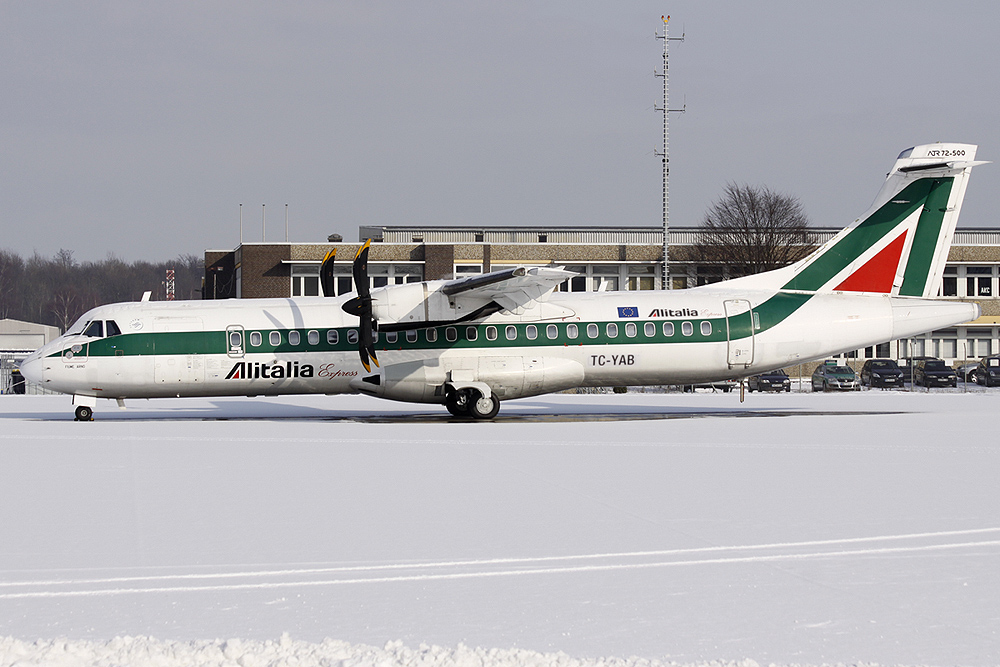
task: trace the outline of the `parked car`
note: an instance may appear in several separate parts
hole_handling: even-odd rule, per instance
[[[856,390],[860,388],[855,371],[849,367],[827,362],[817,367],[811,377],[812,391],[828,391],[832,389],[849,390]]]
[[[919,360],[914,367],[913,372],[914,385],[918,385],[927,387],[938,386],[946,386],[957,387],[957,375],[952,368],[939,359]]]
[[[969,362],[971,363],[962,364],[955,368],[955,372],[959,379],[965,382],[974,382],[974,371],[979,366],[978,362]]]
[[[888,387],[902,387],[904,382],[904,374],[895,361],[888,359],[870,359],[865,362],[859,375],[861,385],[866,386],[887,388]]]
[[[911,372],[919,361],[924,360],[933,360],[938,358],[930,356],[916,356],[911,358],[903,358],[899,360],[898,365],[903,374],[903,382],[912,382]]]
[[[988,387],[996,385],[1000,385],[1000,355],[990,355],[981,359],[973,373],[973,379],[977,384]]]
[[[790,392],[790,379],[782,368],[777,370],[748,377],[747,387],[750,392],[757,391],[772,391],[779,392],[781,391]]]
[[[713,382],[684,385],[682,387],[683,392],[688,393],[693,392],[697,389],[709,389],[713,391],[721,391],[727,394],[739,386],[739,382],[735,380],[725,380]]]

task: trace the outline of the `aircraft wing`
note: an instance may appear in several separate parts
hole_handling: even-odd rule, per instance
[[[373,307],[381,330],[398,330],[426,327],[471,320],[500,310],[515,311],[531,308],[535,302],[541,301],[559,285],[578,274],[560,267],[516,267],[509,269],[447,281],[432,281],[402,285],[392,285],[372,290]]]

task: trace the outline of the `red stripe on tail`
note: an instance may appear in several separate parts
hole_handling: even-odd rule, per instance
[[[892,288],[904,245],[907,232],[905,231],[901,235],[855,271],[836,287],[834,291],[844,291],[886,293],[890,293]]]

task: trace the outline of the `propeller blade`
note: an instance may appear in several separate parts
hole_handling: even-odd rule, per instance
[[[370,245],[370,238],[358,251],[354,260],[352,271],[355,286],[358,296],[342,305],[342,309],[349,314],[359,317],[359,327],[358,350],[361,361],[367,373],[371,371],[371,362],[378,368],[379,364],[376,355],[373,332],[377,327],[377,323],[373,316],[372,305],[368,273],[368,256]]]
[[[336,248],[332,248],[325,256],[322,263],[320,271],[320,279],[323,295],[327,297],[335,296],[334,261],[336,257]]]

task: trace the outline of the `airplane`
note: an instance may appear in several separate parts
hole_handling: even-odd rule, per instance
[[[485,420],[495,418],[503,401],[581,387],[635,385],[684,385],[742,377],[967,322],[980,316],[978,304],[935,300],[972,167],[977,166],[975,144],[939,143],[913,147],[900,153],[869,211],[799,262],[775,270],[685,290],[571,293],[555,289],[575,274],[560,267],[519,267],[465,278],[369,288],[366,241],[352,262],[355,292],[342,296],[116,303],[88,310],[67,332],[30,355],[21,365],[23,376],[44,388],[72,395],[77,421],[90,421],[99,398],[123,401],[132,398],[362,393],[391,400],[444,405],[453,416]],[[333,250],[320,267],[323,295],[333,295]]]

